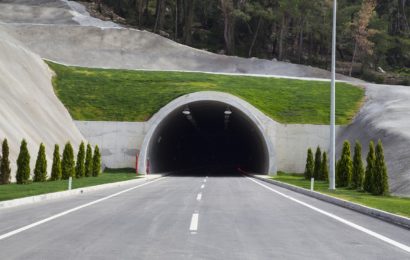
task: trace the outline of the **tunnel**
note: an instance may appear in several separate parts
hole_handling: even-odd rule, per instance
[[[180,105],[169,111],[154,128],[146,148],[146,158],[150,173],[179,172],[195,169],[216,169],[233,172],[239,169],[249,172],[258,173],[269,173],[269,153],[266,141],[258,126],[251,119],[247,113],[226,102],[211,100],[199,100]]]

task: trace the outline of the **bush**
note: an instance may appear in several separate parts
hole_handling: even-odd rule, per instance
[[[93,165],[93,171],[92,175],[95,177],[99,176],[101,171],[101,154],[100,154],[98,145],[96,145],[94,150]]]
[[[314,165],[313,154],[311,148],[309,148],[307,154],[306,164],[304,173],[305,179],[309,180],[312,176],[313,178]]]
[[[66,180],[70,178],[68,177],[74,177],[75,171],[74,164],[75,166],[74,158],[74,154],[72,146],[70,142],[67,142],[64,149],[63,153],[62,166],[62,179]]]
[[[328,164],[327,153],[325,152],[323,152],[322,163],[321,167],[322,179],[326,181],[330,180],[329,179],[329,168]]]
[[[353,165],[352,164],[350,148],[350,142],[346,140],[343,145],[343,148],[341,157],[339,163],[338,161],[337,174],[337,184],[336,182],[337,187],[348,187],[351,181],[352,169]]]
[[[77,157],[76,168],[75,173],[76,171],[76,178],[81,178],[85,176],[85,151],[84,142],[81,142],[78,152]]]
[[[356,140],[355,146],[353,160],[353,166],[352,175],[351,188],[361,190],[363,189],[364,173],[364,169],[361,152],[362,148],[360,143]]]
[[[383,146],[381,140],[379,140],[377,146],[376,145],[375,158],[375,165],[373,175],[373,182],[372,193],[375,195],[388,195],[389,191],[388,180],[387,168],[384,159],[384,155]]]
[[[316,150],[315,156],[314,167],[314,171],[313,175],[316,180],[323,180],[322,175],[322,168],[321,170],[322,164],[322,155],[319,145]]]
[[[57,143],[54,148],[53,159],[52,169],[51,174],[50,180],[54,181],[56,180],[60,180],[62,176],[62,171],[61,160],[59,150],[59,146]]]
[[[0,162],[0,184],[9,184],[10,182],[11,171],[9,157],[9,148],[7,140],[5,138],[2,144],[2,154]]]
[[[370,192],[372,192],[373,184],[373,176],[375,165],[376,155],[375,157],[374,142],[372,141],[370,141],[369,146],[369,151],[366,159],[367,163],[365,174],[365,178],[363,187],[365,191]]]
[[[87,144],[86,154],[85,165],[85,176],[88,177],[92,176],[93,168],[93,164],[92,149],[90,144]]]
[[[25,139],[23,139],[21,143],[20,150],[17,160],[17,165],[16,180],[17,184],[24,184],[29,183],[30,179],[30,156],[29,152],[27,148],[27,143]]]
[[[39,149],[35,166],[34,172],[34,176],[33,181],[36,182],[42,182],[46,181],[47,177],[47,163],[45,151],[45,147],[43,143],[41,143]]]

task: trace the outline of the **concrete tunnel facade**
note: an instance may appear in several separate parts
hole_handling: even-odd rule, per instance
[[[234,169],[239,167],[244,170],[263,174],[276,173],[275,154],[274,147],[260,118],[261,112],[248,103],[239,98],[232,95],[220,92],[197,92],[182,96],[172,101],[154,115],[141,145],[138,161],[138,172],[147,174],[147,165],[150,173],[168,172],[201,167],[228,167]]]

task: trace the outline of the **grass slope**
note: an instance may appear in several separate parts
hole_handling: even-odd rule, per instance
[[[316,191],[342,199],[385,211],[403,216],[410,217],[410,198],[404,198],[392,196],[374,196],[368,193],[355,191],[356,190],[345,189],[339,188],[334,191],[329,190],[329,183],[322,181],[315,181],[315,191]],[[300,187],[307,189],[310,189],[310,181],[306,180],[301,175],[295,174],[278,173],[278,176],[271,177],[275,180],[291,184]]]
[[[274,119],[282,123],[319,124],[325,124],[329,123],[330,89],[330,84],[326,82],[307,81],[258,77],[218,75],[202,73],[142,71],[82,68],[65,66],[49,62],[49,66],[55,71],[56,75],[53,79],[53,83],[56,94],[68,109],[72,117],[77,120],[110,121],[146,121],[162,107],[174,99],[185,94],[201,91],[218,91],[230,93],[247,101]],[[364,95],[364,90],[344,83],[338,83],[336,92],[337,98],[336,112],[337,124],[348,124],[357,112],[362,102]]]

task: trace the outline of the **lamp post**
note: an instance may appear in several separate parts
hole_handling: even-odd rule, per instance
[[[332,53],[331,76],[331,104],[330,127],[330,166],[329,187],[330,191],[335,189],[335,80],[336,58],[336,26],[337,4],[337,0],[333,0],[333,17],[332,40]]]

